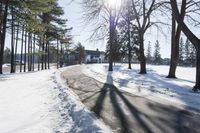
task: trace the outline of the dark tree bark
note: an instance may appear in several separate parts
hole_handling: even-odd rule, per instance
[[[176,22],[173,14],[172,16],[172,27],[171,42],[171,53],[170,68],[169,73],[167,77],[168,78],[176,78],[175,74],[176,70],[176,67],[178,62],[177,57],[178,57],[178,53],[175,52],[180,51],[176,48],[178,44],[177,45],[175,40],[177,39],[175,38],[176,32]]]
[[[42,67],[41,65],[41,70],[44,70],[44,58],[45,46],[44,35],[43,37],[42,41],[43,39],[42,48],[42,57],[41,61]]]
[[[18,46],[19,34],[19,23],[18,21],[16,34],[15,45],[15,61],[17,58],[17,50]],[[14,70],[15,69],[14,71],[16,71],[16,63],[15,66]]]
[[[21,40],[22,38],[21,43],[21,50],[20,63],[20,72],[22,72],[22,65],[23,55],[23,51],[24,37],[24,24],[22,27],[22,36]]]
[[[16,64],[14,60],[14,45],[15,31],[14,33],[15,30],[14,21],[13,6],[12,4],[11,7],[11,13],[12,17],[11,22],[11,68],[10,73],[14,73],[15,72],[15,68],[14,70]]]
[[[0,47],[1,45],[0,49],[1,47],[0,52],[0,74],[4,73],[3,72],[3,68],[2,70],[3,66],[2,68],[3,62],[3,57],[5,44],[6,30],[7,23],[8,9],[8,1],[5,1],[5,6],[3,15],[4,17],[3,18],[2,31],[0,35],[1,36],[0,43]]]
[[[144,52],[144,35],[147,29],[151,26],[151,22],[150,18],[152,13],[157,7],[155,7],[155,0],[152,0],[150,5],[148,9],[146,5],[147,4],[145,0],[142,1],[142,4],[139,10],[137,12],[135,2],[136,1],[132,0],[132,4],[133,10],[136,16],[134,17],[136,17],[136,21],[138,25],[139,39],[139,47],[140,45],[139,52],[140,69],[140,74],[146,74],[146,58]],[[142,15],[138,13],[141,11],[142,13]],[[139,19],[142,18],[142,21]]]
[[[48,53],[47,51],[48,58],[47,56],[48,60],[48,69],[50,69],[50,45],[49,47],[50,44],[48,40],[47,44],[48,42],[47,48],[48,46]]]
[[[46,39],[48,38],[45,38],[46,42],[45,40],[45,69],[47,69],[47,59],[48,47],[47,40]]]
[[[177,4],[177,1],[173,0],[170,0],[170,3],[173,10],[173,12],[175,16],[175,18],[181,29],[187,37],[192,43],[194,46],[195,47],[197,56],[196,57],[196,83],[193,89],[194,91],[198,91],[196,90],[200,89],[200,40],[187,26],[183,21],[179,12]],[[186,0],[182,0],[182,2],[186,3]]]
[[[140,74],[146,74],[146,58],[144,52],[144,41],[143,37],[144,39],[144,34],[143,33],[139,31],[139,45],[140,45],[139,49],[139,53],[140,67]]]
[[[167,77],[168,78],[176,78],[176,69],[178,64],[179,58],[179,45],[180,41],[181,29],[179,25],[177,26],[176,27],[176,22],[173,12],[172,14],[172,34],[171,49],[171,55],[170,68],[169,73]],[[182,21],[184,21],[185,14],[186,10],[186,3],[184,3],[184,0],[181,7],[181,15],[180,13]]]
[[[59,67],[59,49],[58,36],[58,32],[57,34],[57,70]]]
[[[40,71],[40,66],[41,58],[40,53],[38,55],[38,71]],[[40,51],[41,53],[41,37],[39,40],[39,53]]]
[[[30,51],[31,47],[30,49],[31,41],[31,33],[29,31],[28,36],[28,56],[27,54],[28,58],[28,71],[31,71],[31,64],[30,61],[31,63],[30,53],[31,55]]]
[[[34,72],[35,68],[35,51],[36,41],[36,37],[34,33],[33,42],[33,51],[32,64],[32,69]]]
[[[60,52],[61,56],[60,57],[60,68],[64,67],[63,66],[63,49],[62,44],[61,42],[61,47]],[[81,60],[80,63],[81,65]],[[79,54],[80,54],[80,53],[79,52]]]
[[[109,67],[108,71],[113,71],[113,57],[114,53],[113,55],[114,42],[115,30],[115,21],[113,16],[112,15],[112,10],[110,13],[110,18],[109,23],[110,21],[109,32],[109,42],[110,40],[109,44],[110,42],[109,56]]]
[[[27,49],[27,31],[25,27],[25,38],[24,51],[24,72],[26,72],[26,68],[27,56],[26,57]]]
[[[128,18],[127,23],[128,21],[127,25],[128,23],[128,69],[132,69],[131,64],[131,57],[132,59],[131,50],[132,52],[131,45],[131,37],[130,33],[131,35],[130,30],[130,12],[128,8]]]

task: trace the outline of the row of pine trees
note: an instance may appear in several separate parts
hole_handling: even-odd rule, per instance
[[[180,41],[179,54],[179,66],[187,66],[194,67],[196,63],[196,54],[195,50],[196,51],[194,47],[188,39],[186,39],[185,43],[184,41],[182,37],[181,37]],[[147,63],[152,64],[161,64],[165,63],[161,60],[163,60],[161,56],[160,48],[160,44],[158,40],[157,40],[154,46],[154,52],[152,52],[152,46],[150,41],[149,40],[147,48],[146,57]]]
[[[59,63],[63,56],[65,46],[69,44],[71,40],[71,38],[69,34],[71,29],[66,26],[67,20],[61,18],[64,13],[63,9],[58,5],[58,0],[25,0],[21,1],[17,0],[1,0],[0,3],[0,74],[4,73],[3,72],[3,68],[2,66],[4,62],[3,58],[5,47],[10,44],[11,52],[11,67],[10,72],[13,73],[16,71],[16,65],[15,61],[18,53],[20,53],[20,72],[32,71],[35,70],[35,63],[38,63],[37,69],[39,70],[50,69],[50,60],[51,52],[56,52],[57,58],[57,68]],[[10,36],[9,43],[5,40]],[[34,62],[37,55],[38,62]]]

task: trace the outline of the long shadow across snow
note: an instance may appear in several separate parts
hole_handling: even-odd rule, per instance
[[[132,116],[138,121],[141,126],[142,129],[146,132],[150,133],[152,132],[150,128],[148,126],[142,119],[140,113],[123,95],[113,84],[112,86],[113,81],[112,76],[108,75],[107,78],[107,82],[110,84],[105,83],[100,92],[101,92],[97,100],[95,105],[91,110],[95,112],[95,114],[99,117],[101,117],[101,111],[103,110],[104,104],[104,99],[106,98],[106,94],[110,93],[109,94],[110,99],[114,112],[114,113],[118,119],[118,120],[120,123],[120,132],[126,133],[130,133],[133,132],[134,128],[134,125],[130,125],[129,121],[127,118],[127,116],[123,110],[123,109],[120,105],[119,101],[118,100],[118,96],[128,108],[131,113]]]
[[[149,116],[148,113],[144,113],[139,110],[138,107],[133,104],[133,102],[130,102],[126,94],[118,89],[113,84],[112,74],[108,74],[110,75],[107,75],[107,83],[105,83],[101,89],[99,96],[97,99],[95,105],[90,109],[99,117],[106,117],[104,116],[103,115],[103,110],[106,103],[104,103],[107,96],[109,96],[110,100],[113,110],[113,114],[109,114],[111,115],[115,115],[116,119],[117,117],[118,124],[115,125],[115,130],[118,125],[120,129],[119,130],[115,132],[128,133],[140,132],[149,133],[161,132],[166,133],[170,132],[179,133],[184,133],[189,132],[198,133],[200,130],[198,126],[200,126],[200,124],[196,118],[195,119],[193,115],[186,111],[182,111],[177,109],[172,106],[169,106],[165,107],[164,105],[156,104],[150,103],[152,102],[147,103],[147,105],[149,109],[160,113],[160,116]],[[130,112],[128,114],[128,116],[126,112]],[[200,118],[199,114],[197,118]],[[162,117],[162,113],[164,113],[163,115]],[[121,106],[124,105],[126,106]]]

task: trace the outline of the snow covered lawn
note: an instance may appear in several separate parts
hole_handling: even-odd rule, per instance
[[[132,70],[127,69],[127,64],[115,64],[113,72],[108,72],[108,64],[95,64],[93,65],[86,65],[83,70],[84,74],[94,78],[102,82],[106,82],[114,85],[120,89],[125,91],[157,101],[166,104],[175,104],[180,105],[180,107],[192,109],[196,109],[200,110],[200,93],[193,93],[192,88],[195,83],[195,68],[178,67],[177,72],[177,79],[170,79],[164,78],[168,75],[169,66],[161,66],[147,65],[147,70],[148,74],[144,75],[138,74],[139,70],[139,64],[132,64]]]
[[[44,71],[30,73],[16,74],[8,74],[0,75],[0,132],[3,133],[67,133],[76,133],[80,132],[84,133],[88,132],[92,133],[101,132],[111,132],[109,128],[105,126],[103,122],[94,118],[91,114],[79,100],[78,97],[61,83],[60,72],[61,74],[62,70],[57,70],[53,69]]]

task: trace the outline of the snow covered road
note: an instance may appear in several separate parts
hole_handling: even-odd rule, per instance
[[[89,111],[86,110],[84,106],[72,92],[68,89],[62,86],[60,78],[60,72],[53,69],[44,71],[30,73],[18,74],[12,74],[0,75],[0,132],[3,133],[56,133],[74,132],[72,133],[81,132],[112,132],[101,121],[94,118]]]

